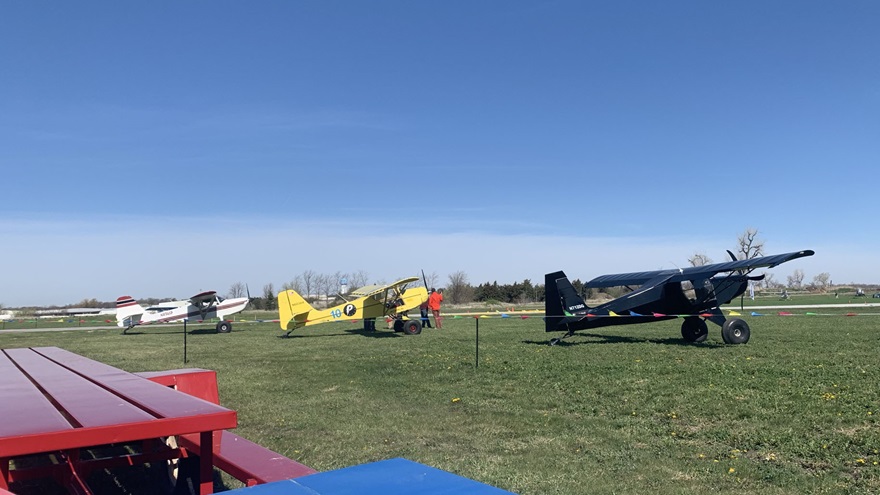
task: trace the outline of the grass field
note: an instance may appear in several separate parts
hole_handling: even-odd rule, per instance
[[[880,390],[876,374],[880,320],[875,316],[841,316],[745,317],[752,329],[752,340],[744,346],[725,346],[713,324],[706,344],[684,345],[676,321],[588,332],[550,348],[540,318],[479,319],[479,367],[475,367],[475,318],[446,319],[443,330],[427,329],[420,336],[403,336],[384,329],[368,335],[356,324],[330,324],[297,331],[291,339],[280,339],[278,324],[238,324],[231,334],[214,334],[212,324],[187,336],[189,361],[184,367],[181,327],[144,327],[136,335],[121,336],[118,329],[0,334],[0,348],[55,345],[133,372],[196,366],[217,370],[222,404],[239,412],[237,433],[322,471],[401,456],[523,494],[832,493],[880,493]],[[239,486],[226,476],[218,488]]]

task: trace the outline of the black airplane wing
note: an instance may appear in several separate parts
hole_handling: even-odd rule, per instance
[[[801,251],[727,262],[680,269],[673,269],[605,275],[597,277],[585,284],[584,288],[594,288],[643,285],[659,279],[665,282],[670,282],[705,279],[713,276],[718,273],[741,271],[748,272],[761,267],[771,268],[783,263],[799,258],[813,255],[815,251],[809,250]]]

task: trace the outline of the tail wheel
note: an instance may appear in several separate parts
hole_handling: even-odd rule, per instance
[[[403,332],[409,335],[416,335],[421,333],[422,327],[420,320],[408,320],[403,323]]]
[[[748,342],[750,338],[750,329],[747,323],[741,319],[736,318],[732,319],[726,320],[722,326],[722,337],[725,343],[730,344],[744,344]]]
[[[232,328],[232,326],[230,322],[222,321],[217,324],[216,329],[218,333],[227,333],[231,332]]]
[[[708,328],[706,322],[702,319],[698,317],[688,317],[683,321],[681,328],[682,337],[688,342],[697,343],[705,341],[708,335]]]

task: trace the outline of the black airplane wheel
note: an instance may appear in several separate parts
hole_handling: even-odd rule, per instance
[[[705,341],[708,335],[708,327],[705,321],[698,317],[688,317],[683,321],[681,328],[682,337],[689,342],[697,343]]]
[[[405,331],[404,330],[404,324],[403,320],[401,320],[397,319],[393,321],[393,328],[396,333]]]
[[[408,320],[403,323],[403,333],[410,335],[416,335],[420,334],[422,330],[422,326],[420,321],[416,320]]]
[[[222,321],[217,324],[216,329],[218,333],[227,333],[231,332],[232,328],[232,326],[230,322]]]
[[[732,319],[726,320],[722,326],[722,337],[724,342],[728,344],[744,344],[748,342],[750,338],[750,329],[747,323],[741,319],[736,318]]]

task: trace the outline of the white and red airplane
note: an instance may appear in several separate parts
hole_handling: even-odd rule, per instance
[[[163,302],[158,305],[145,308],[141,306],[130,296],[119,297],[116,302],[116,313],[117,325],[124,328],[123,334],[134,326],[155,323],[180,322],[186,320],[194,320],[203,321],[210,318],[219,318],[216,328],[219,333],[226,333],[231,332],[232,328],[231,322],[226,320],[227,316],[237,313],[245,309],[249,302],[249,297],[223,299],[214,290],[199,293],[187,300]]]

